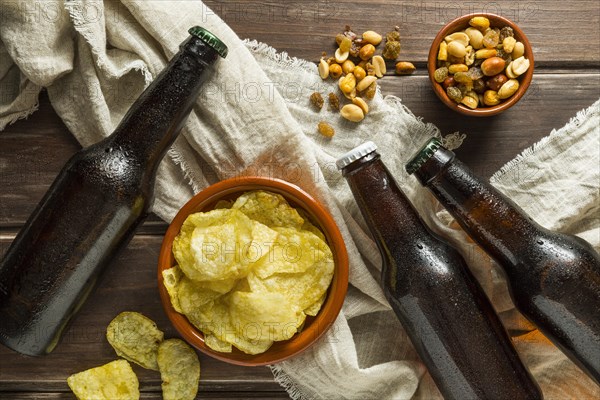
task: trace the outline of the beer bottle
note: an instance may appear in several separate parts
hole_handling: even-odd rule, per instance
[[[220,56],[225,57],[228,49],[216,36],[199,26],[189,29],[190,36],[181,44],[179,52],[134,103],[116,129],[109,137],[73,155],[62,170],[9,248],[0,265],[0,341],[10,348],[26,355],[41,355],[53,350],[65,325],[88,295],[97,279],[99,273],[131,238],[136,228],[148,214],[152,200],[155,175],[160,161],[177,136],[192,108],[211,67]]]
[[[428,187],[465,230],[505,271],[513,301],[517,309],[572,360],[591,376],[596,382],[600,382],[600,257],[590,244],[578,237],[551,231],[536,223],[517,205],[485,181],[477,177],[450,151],[441,146],[440,141],[434,138],[429,141],[406,166],[407,171],[414,174],[423,185]]]
[[[336,161],[348,183],[382,255],[382,285],[387,298],[440,391],[445,399],[542,399],[539,388],[518,356],[507,333],[482,289],[472,275],[458,251],[431,231],[422,220],[381,160],[373,142],[366,142]]]

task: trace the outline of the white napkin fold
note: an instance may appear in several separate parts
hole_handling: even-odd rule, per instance
[[[86,147],[111,133],[136,97],[166,64],[186,37],[189,26],[202,25],[224,40],[230,51],[204,89],[182,133],[159,168],[154,212],[168,222],[192,195],[213,182],[233,176],[259,174],[283,178],[304,188],[328,208],[342,231],[350,257],[350,288],[341,314],[324,338],[302,355],[272,367],[275,376],[293,398],[436,398],[440,395],[383,296],[378,280],[381,259],[347,186],[334,164],[336,157],[369,139],[379,145],[382,158],[428,223],[458,246],[493,302],[510,332],[530,332],[514,338],[518,349],[548,398],[600,398],[600,389],[536,331],[513,307],[496,267],[484,253],[468,243],[464,234],[433,198],[404,172],[403,163],[430,136],[439,136],[438,128],[420,121],[394,97],[383,98],[379,92],[370,104],[371,112],[360,125],[345,121],[325,107],[318,113],[309,107],[308,98],[312,92],[330,93],[336,85],[320,81],[314,64],[279,54],[265,44],[241,41],[232,30],[203,3],[186,1],[135,1],[65,0],[54,17],[37,19],[33,25],[25,2],[3,2],[0,29],[0,128],[35,111],[39,93],[44,86],[56,111],[80,143]],[[599,102],[494,176],[493,182],[545,226],[580,235],[599,248],[598,178],[599,174],[598,130]],[[320,119],[334,124],[337,134],[331,141],[324,138],[315,130]],[[451,140],[459,144],[463,136],[453,135]]]

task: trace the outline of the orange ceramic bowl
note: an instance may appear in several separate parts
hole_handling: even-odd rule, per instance
[[[317,341],[327,330],[338,316],[346,294],[348,282],[348,256],[343,239],[336,224],[330,214],[310,195],[295,185],[279,179],[260,177],[239,177],[222,181],[207,188],[196,195],[179,211],[166,232],[161,249],[158,266],[158,287],[164,310],[176,329],[186,341],[207,355],[229,363],[247,366],[255,366],[273,364],[298,354]],[[333,278],[324,303],[316,317],[307,317],[303,329],[289,340],[276,342],[266,352],[256,355],[246,354],[234,348],[232,353],[216,352],[205,345],[203,333],[193,326],[185,316],[175,311],[171,304],[168,293],[163,283],[162,271],[172,267],[176,263],[172,251],[172,244],[187,216],[196,212],[211,210],[219,200],[233,200],[245,192],[253,190],[264,190],[280,194],[293,206],[304,210],[315,226],[319,227],[324,234],[333,254],[335,266]]]
[[[504,111],[516,104],[523,96],[527,90],[532,80],[534,69],[534,59],[531,44],[523,32],[516,24],[502,16],[488,13],[477,13],[462,16],[450,22],[441,29],[435,38],[431,46],[428,57],[428,73],[434,91],[443,103],[453,110],[468,116],[473,116],[482,117],[495,115]],[[445,90],[441,84],[435,81],[434,77],[434,73],[437,68],[437,56],[440,44],[446,36],[456,32],[461,31],[469,27],[469,20],[476,16],[486,16],[490,21],[490,26],[494,28],[501,28],[505,26],[509,26],[513,29],[515,39],[523,43],[525,50],[524,55],[530,62],[530,67],[524,74],[518,77],[519,85],[517,92],[507,99],[495,106],[485,106],[474,109],[469,108],[464,105],[456,103],[448,97]]]

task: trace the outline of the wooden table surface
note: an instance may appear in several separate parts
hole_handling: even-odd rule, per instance
[[[578,111],[592,104],[600,95],[600,3],[596,1],[499,1],[489,2],[399,1],[339,1],[334,2],[212,1],[205,2],[242,37],[258,39],[294,56],[317,61],[323,50],[333,53],[332,38],[348,23],[358,32],[370,29],[383,33],[397,25],[401,26],[402,44],[401,60],[412,61],[417,67],[417,73],[407,77],[387,76],[381,82],[383,93],[399,96],[414,114],[437,125],[444,134],[459,130],[469,135],[457,155],[479,174],[489,176],[505,163],[549,133],[554,128],[560,128]],[[156,286],[156,266],[159,249],[166,225],[153,215],[144,224],[127,248],[108,268],[97,288],[66,331],[59,346],[50,355],[37,358],[22,356],[0,345],[0,398],[14,399],[35,398],[45,399],[74,398],[65,382],[70,374],[114,360],[115,354],[104,338],[105,327],[118,312],[126,310],[140,311],[156,321],[169,337],[177,336],[162,310]],[[426,73],[426,57],[431,41],[444,23],[460,15],[482,11],[501,14],[518,23],[532,42],[535,56],[535,76],[527,95],[513,108],[499,116],[481,119],[463,117],[447,109],[433,94]],[[13,124],[0,134],[0,255],[5,253],[10,243],[65,162],[80,147],[53,110],[46,96],[42,93],[39,110],[28,119]],[[200,355],[202,368],[199,398],[287,398],[266,367],[249,368],[234,366]],[[139,379],[143,398],[160,398],[160,378],[158,373],[134,367]]]

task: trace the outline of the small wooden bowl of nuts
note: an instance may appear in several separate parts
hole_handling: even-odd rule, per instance
[[[453,20],[442,28],[433,41],[428,58],[428,74],[435,93],[449,108],[468,116],[490,116],[495,115],[509,108],[519,101],[529,87],[533,75],[534,61],[531,45],[523,32],[516,24],[505,18],[494,14],[483,13],[466,15]]]

